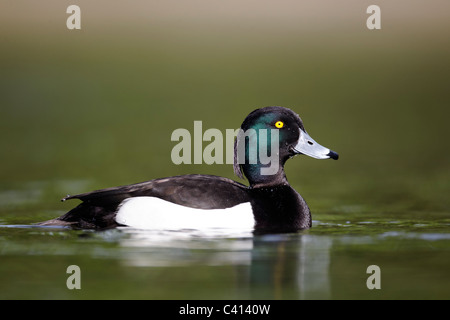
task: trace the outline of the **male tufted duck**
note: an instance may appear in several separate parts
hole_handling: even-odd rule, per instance
[[[85,229],[103,229],[121,226],[129,226],[137,228],[170,230],[178,229],[225,228],[252,228],[256,232],[293,232],[311,227],[311,215],[310,210],[304,199],[289,185],[284,170],[284,164],[290,158],[299,154],[304,154],[317,159],[338,159],[338,154],[318,144],[307,133],[299,116],[289,109],[281,107],[265,107],[253,111],[245,119],[241,126],[242,132],[253,129],[257,132],[261,129],[278,129],[277,171],[271,174],[262,174],[261,170],[270,164],[264,164],[257,156],[256,161],[250,161],[250,150],[260,143],[261,135],[257,133],[256,140],[237,136],[235,142],[234,173],[241,178],[246,177],[249,182],[248,186],[223,177],[194,174],[157,179],[135,184],[104,189],[67,197],[61,200],[78,199],[83,202],[60,217],[40,223],[40,225],[68,226]],[[239,159],[238,152],[242,142],[245,146],[245,159]],[[269,148],[271,143],[266,137]]]

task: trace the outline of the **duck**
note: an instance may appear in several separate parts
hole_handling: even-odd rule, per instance
[[[91,229],[100,230],[121,227],[129,227],[142,229],[177,230],[211,228],[225,228],[250,229],[257,233],[288,233],[310,228],[312,224],[311,211],[303,197],[288,183],[284,168],[287,160],[298,155],[304,155],[318,159],[339,159],[339,154],[317,143],[307,132],[299,115],[287,107],[271,106],[257,109],[248,114],[241,125],[234,142],[234,172],[237,177],[248,180],[248,185],[223,177],[213,175],[193,174],[175,176],[93,191],[64,197],[62,201],[77,199],[82,201],[76,207],[59,217],[38,224],[42,226],[62,226],[77,229]],[[270,164],[260,155],[252,158],[252,152],[262,145],[262,140],[266,142],[266,151],[271,150]],[[264,132],[277,133],[273,135],[267,134],[264,139]]]

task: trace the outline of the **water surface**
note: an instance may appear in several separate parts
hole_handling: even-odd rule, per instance
[[[173,9],[169,1],[160,7],[148,2],[138,2],[144,9],[136,10],[134,6],[118,7],[112,17],[106,6],[82,3],[82,30],[73,33],[65,28],[65,6],[49,0],[24,7],[18,2],[1,7],[0,52],[0,299],[254,299],[450,299],[450,151],[448,147],[450,106],[449,82],[450,76],[449,10],[444,2],[428,7],[411,4],[407,10],[394,4],[383,6],[382,30],[368,31],[365,25],[365,8],[351,2],[343,8],[339,2],[326,1],[319,7],[262,6],[239,11],[229,3],[197,9],[189,3]],[[192,133],[194,121],[202,121],[203,129],[236,129],[252,109],[271,105],[286,106],[299,113],[311,138],[340,154],[339,161],[321,161],[300,156],[288,161],[286,171],[289,182],[305,199],[313,212],[313,229],[294,234],[274,235],[193,230],[160,232],[124,229],[97,232],[32,226],[36,222],[60,216],[76,205],[76,201],[59,202],[66,195],[182,174],[205,173],[236,179],[230,165],[176,165],[171,161],[172,131],[183,127]],[[367,267],[377,264],[381,271],[381,289],[367,289]],[[81,290],[69,290],[66,284],[70,264],[81,268]]]
[[[450,218],[434,215],[433,221],[416,219],[387,219],[359,220],[354,213],[351,220],[314,220],[312,229],[294,234],[254,235],[250,232],[233,233],[225,230],[211,230],[155,231],[124,228],[97,232],[25,225],[1,225],[0,251],[2,262],[0,268],[1,298],[52,299],[308,299],[450,299],[448,267],[450,263],[449,245],[450,241]],[[81,268],[81,290],[69,290],[66,285],[68,266],[76,264]],[[368,277],[367,268],[372,265],[380,266],[381,273],[381,289],[368,289],[366,282]]]

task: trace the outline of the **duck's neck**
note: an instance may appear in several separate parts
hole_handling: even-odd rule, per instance
[[[276,170],[276,171],[269,167],[268,165],[266,166],[259,164],[245,164],[241,167],[244,174],[247,178],[250,184],[250,188],[256,188],[266,186],[266,187],[284,185],[289,185],[284,170],[284,164],[280,163]]]
[[[309,208],[303,198],[289,185],[255,187],[249,190],[252,196],[251,203],[255,220],[255,233],[288,232],[295,232],[302,229],[306,229],[311,227],[311,216]]]

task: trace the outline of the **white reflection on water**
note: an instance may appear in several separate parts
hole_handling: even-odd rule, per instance
[[[327,299],[330,295],[330,279],[329,275],[330,261],[330,255],[332,244],[332,238],[327,236],[305,236],[300,238],[302,251],[301,249],[299,253],[299,261],[298,286],[303,290],[300,290],[300,299]]]
[[[231,232],[226,229],[188,230],[178,230],[174,231],[166,230],[143,230],[124,227],[119,229],[126,235],[120,239],[120,245],[127,249],[122,251],[124,264],[128,266],[153,267],[158,266],[187,266],[200,263],[204,265],[248,265],[250,260],[252,247],[253,247],[252,234],[250,231],[243,231]]]
[[[217,266],[234,266],[239,268],[240,280],[236,285],[241,291],[246,292],[253,298],[264,297],[281,298],[289,292],[290,298],[293,294],[302,299],[325,299],[330,297],[330,279],[329,272],[332,237],[303,234],[279,234],[254,236],[251,232],[239,232],[231,233],[223,229],[205,230],[161,231],[140,230],[128,228],[120,228],[125,235],[120,239],[120,243],[123,248],[121,255],[122,261],[126,266],[141,267],[193,267],[198,265]]]

